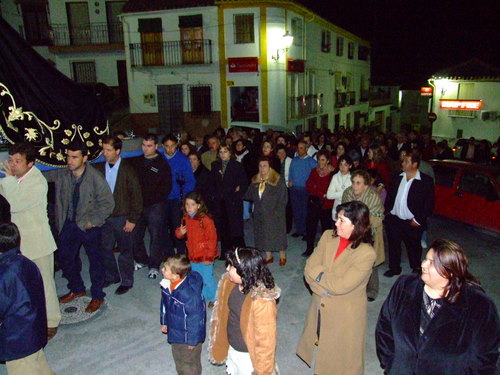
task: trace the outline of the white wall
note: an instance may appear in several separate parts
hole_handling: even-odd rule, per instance
[[[124,25],[124,37],[126,49],[130,105],[130,113],[158,113],[157,99],[154,104],[144,103],[143,96],[147,94],[157,94],[157,85],[169,85],[180,84],[184,85],[184,110],[187,111],[188,107],[187,85],[212,84],[212,107],[214,111],[220,111],[220,83],[218,59],[219,55],[218,46],[217,7],[199,7],[156,12],[126,14],[123,19]],[[203,38],[212,40],[212,49],[213,63],[205,65],[191,65],[131,68],[128,43],[140,43],[140,34],[138,30],[138,18],[162,18],[163,41],[180,41],[180,32],[178,26],[178,16],[203,14]]]
[[[433,110],[437,115],[437,120],[434,122],[432,135],[441,137],[452,138],[457,137],[457,130],[463,130],[463,138],[475,137],[477,139],[487,139],[492,142],[496,141],[500,135],[500,117],[493,121],[490,120],[486,121],[481,120],[481,112],[484,111],[496,111],[500,116],[500,82],[475,82],[473,97],[467,99],[476,100],[483,100],[482,111],[476,111],[474,118],[449,117],[449,110],[443,110],[439,109],[439,99],[456,99],[458,91],[458,82],[440,80],[435,82],[436,87],[434,91]],[[473,81],[462,81],[468,83]]]

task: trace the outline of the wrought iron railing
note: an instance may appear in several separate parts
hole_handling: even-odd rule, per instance
[[[130,58],[132,67],[157,66],[168,66],[192,64],[209,64],[213,63],[212,48],[212,40],[201,39],[199,40],[171,41],[165,42],[155,42],[130,44]]]
[[[65,24],[52,24],[50,33],[51,33],[52,44],[55,46],[75,46],[92,45],[115,44],[123,44],[123,27],[121,23],[114,23],[110,24],[106,23],[93,23],[91,24],[87,24],[75,26],[69,26]]]
[[[335,107],[337,108],[341,108],[346,106],[355,105],[356,103],[356,91],[340,92],[337,90],[335,93],[336,100],[335,101]]]
[[[301,118],[305,117],[309,115],[318,114],[323,112],[323,94],[319,93],[320,94],[314,94],[306,95],[295,97],[290,97],[289,118]]]

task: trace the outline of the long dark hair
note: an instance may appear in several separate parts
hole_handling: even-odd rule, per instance
[[[468,271],[468,260],[462,248],[458,243],[444,239],[436,239],[429,248],[434,250],[434,265],[439,275],[440,275],[448,280],[448,284],[444,288],[444,296],[450,303],[454,303],[460,296],[462,287],[466,284],[482,289],[480,281]]]
[[[369,208],[363,203],[359,201],[351,201],[339,205],[336,209],[337,215],[340,211],[344,211],[344,216],[350,220],[354,226],[354,230],[351,234],[349,239],[352,243],[351,248],[354,249],[358,247],[360,243],[366,243],[373,245],[374,242],[371,230],[369,215]]]
[[[226,267],[229,265],[233,266],[242,280],[242,292],[246,293],[259,284],[263,284],[266,288],[271,289],[275,287],[274,278],[264,262],[262,254],[258,249],[249,247],[239,247],[227,254],[226,261]]]

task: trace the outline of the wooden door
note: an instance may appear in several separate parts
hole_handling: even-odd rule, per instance
[[[143,66],[159,66],[164,65],[164,56],[163,47],[162,32],[141,32],[141,44],[142,50]]]
[[[203,27],[194,27],[190,28],[180,28],[182,51],[183,64],[202,64],[204,61],[203,38]]]
[[[89,16],[88,3],[86,2],[70,2],[66,3],[66,7],[68,22],[68,26],[71,45],[86,45],[91,43],[91,32]]]

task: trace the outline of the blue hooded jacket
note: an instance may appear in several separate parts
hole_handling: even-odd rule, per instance
[[[37,352],[47,344],[47,326],[45,300],[42,278],[37,266],[30,260],[22,255],[17,247],[0,254],[0,361],[11,361],[23,358]]]
[[[161,304],[161,314],[160,319],[162,325],[166,325],[168,329],[168,342],[193,346],[198,344],[204,342],[206,333],[206,310],[205,301],[202,295],[203,280],[200,274],[192,270],[179,285],[174,290],[172,294],[170,291],[170,282],[165,279],[161,282],[161,289],[162,293]]]

